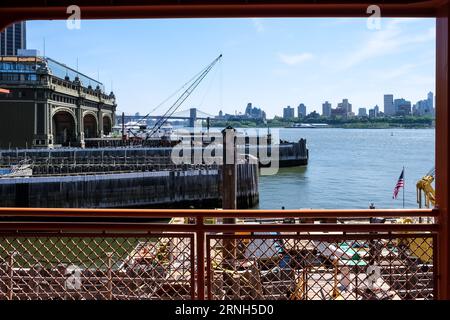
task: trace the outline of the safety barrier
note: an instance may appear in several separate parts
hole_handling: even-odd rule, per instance
[[[365,299],[438,299],[437,279],[439,270],[437,250],[438,225],[434,223],[436,212],[432,210],[162,210],[127,210],[33,209],[0,208],[0,299],[238,299],[289,299],[293,300],[328,299],[358,300]],[[222,224],[222,218],[236,218],[236,224]],[[412,223],[398,223],[401,217],[411,217]],[[369,217],[382,218],[369,224]]]

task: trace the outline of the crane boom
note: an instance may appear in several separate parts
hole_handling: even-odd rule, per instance
[[[206,76],[218,61],[223,57],[221,53],[217,58],[212,61],[198,76],[189,86],[175,102],[164,114],[161,118],[158,119],[153,127],[147,135],[145,141],[152,137],[167,121],[178,109],[183,103],[192,93]]]

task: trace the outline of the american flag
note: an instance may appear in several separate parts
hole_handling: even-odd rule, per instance
[[[400,175],[396,185],[394,189],[393,195],[393,199],[397,199],[398,193],[400,189],[400,188],[404,187],[404,167]]]

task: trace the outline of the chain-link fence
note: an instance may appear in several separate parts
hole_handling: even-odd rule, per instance
[[[193,234],[154,234],[144,237],[131,234],[94,235],[90,234],[54,235],[41,235],[32,234],[17,236],[0,236],[0,299],[150,299],[195,299],[193,238]]]
[[[256,233],[249,235],[210,235],[207,239],[207,252],[208,298],[213,299],[266,299],[317,300],[416,299],[432,299],[436,297],[436,288],[434,258],[436,238],[430,234],[395,234],[327,235]]]
[[[154,210],[11,209],[0,209],[0,299],[201,299],[283,299],[296,300],[437,299],[438,295],[438,249],[439,225],[434,222],[435,210],[385,212],[381,210],[351,211],[302,211]],[[390,221],[367,219],[373,214],[390,217]],[[399,224],[393,215],[415,217]],[[236,223],[224,223],[223,218],[238,217]],[[418,217],[432,218],[426,223],[416,221]],[[337,222],[325,218],[343,216]],[[268,221],[249,219],[262,217],[272,219]]]

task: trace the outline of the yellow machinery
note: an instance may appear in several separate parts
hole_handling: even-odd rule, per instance
[[[417,201],[419,208],[423,208],[422,195],[424,195],[424,205],[426,208],[435,207],[435,190],[432,184],[435,179],[435,168],[433,167],[427,174],[418,181],[416,185],[417,195]],[[415,255],[419,257],[422,262],[427,263],[431,263],[433,255],[432,242],[431,238],[422,239],[409,239],[408,244],[411,251],[415,253]]]
[[[399,238],[399,243],[407,246],[412,254],[421,260],[422,263],[428,264],[433,262],[433,245],[432,238]],[[413,223],[413,220],[410,218],[400,219],[399,223]]]
[[[422,193],[424,196],[424,200],[425,198],[424,204],[426,208],[434,207],[435,205],[435,190],[432,185],[434,181],[435,177],[435,168],[434,168],[428,172],[425,176],[418,181],[416,185],[417,195],[417,203],[419,204],[419,208],[423,208],[422,201]]]
[[[435,177],[435,168],[434,168],[418,181],[416,185],[417,195],[417,202],[420,208],[424,207],[429,208],[435,206],[435,190],[432,184],[433,184]],[[408,238],[400,241],[407,245],[411,252],[416,256],[424,263],[432,263],[433,253],[433,244],[431,238]],[[405,218],[398,221],[401,223],[412,223],[414,222],[412,218]]]

